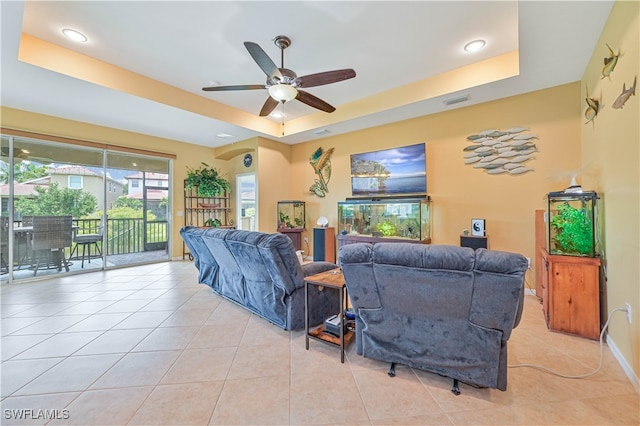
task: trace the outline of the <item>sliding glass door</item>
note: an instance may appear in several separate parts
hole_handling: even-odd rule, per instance
[[[3,135],[1,140],[0,175],[1,224],[0,278],[3,282],[70,272],[80,272],[150,262],[169,260],[170,163],[169,159],[21,137]]]

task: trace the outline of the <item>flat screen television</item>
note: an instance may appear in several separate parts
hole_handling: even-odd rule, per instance
[[[426,169],[426,158],[425,143],[351,155],[351,173],[352,195],[361,197],[368,196],[393,196],[417,194],[426,194],[427,190]]]

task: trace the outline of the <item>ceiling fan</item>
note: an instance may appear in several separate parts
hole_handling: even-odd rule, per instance
[[[277,68],[275,64],[258,44],[251,42],[244,42],[245,47],[254,60],[266,75],[267,79],[265,84],[220,86],[204,87],[203,91],[223,91],[268,89],[269,95],[259,114],[261,116],[268,116],[279,103],[284,103],[295,99],[319,110],[330,113],[336,111],[334,107],[321,99],[301,89],[329,84],[353,78],[357,75],[353,69],[344,69],[317,73],[299,77],[295,72],[284,67],[284,50],[291,45],[290,37],[280,35],[275,37],[274,43],[281,51],[281,66]]]

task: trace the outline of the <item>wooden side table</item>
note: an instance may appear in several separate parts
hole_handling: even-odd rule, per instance
[[[310,338],[340,347],[341,357],[341,363],[344,363],[345,351],[345,344],[351,341],[355,333],[350,330],[345,331],[345,307],[348,293],[342,272],[339,268],[331,270],[316,274],[305,278],[305,341],[306,349],[309,350],[309,340]],[[309,318],[309,285],[321,287],[337,288],[340,293],[340,310],[338,314],[340,321],[339,329],[340,333],[338,337],[325,331],[324,323],[310,331]]]

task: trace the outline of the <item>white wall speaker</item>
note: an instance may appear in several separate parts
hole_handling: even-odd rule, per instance
[[[483,219],[472,219],[471,224],[471,232],[473,236],[485,236],[485,220]]]

